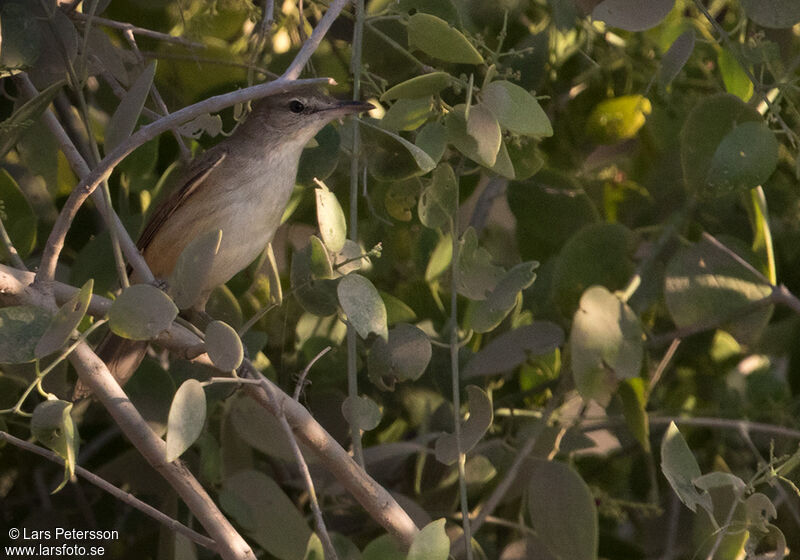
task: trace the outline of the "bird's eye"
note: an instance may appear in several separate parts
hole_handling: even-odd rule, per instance
[[[302,113],[305,109],[305,105],[300,101],[296,99],[290,101],[289,106],[290,111],[297,114]]]

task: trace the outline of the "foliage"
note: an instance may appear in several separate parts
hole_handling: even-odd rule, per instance
[[[306,69],[307,75],[334,77],[340,97],[354,89],[377,108],[356,122],[326,126],[304,152],[295,190],[273,249],[213,293],[195,332],[205,342],[179,356],[207,355],[214,367],[192,363],[156,346],[125,388],[151,429],[165,438],[167,460],[183,459],[248,543],[268,558],[321,558],[325,542],[306,515],[310,496],[295,452],[308,461],[320,507],[340,558],[742,558],[780,558],[800,545],[800,493],[797,488],[800,301],[800,156],[800,12],[794,2],[745,0],[372,0],[338,18]],[[56,217],[79,180],[42,116],[51,109],[92,167],[160,115],[283,72],[330,2],[277,2],[271,22],[261,10],[274,3],[243,0],[84,0],[75,13],[51,0],[0,2],[0,74],[5,95],[0,102],[0,209],[3,264],[39,267]],[[210,557],[211,553],[87,485],[68,484],[78,463],[190,526],[192,518],[161,478],[111,427],[115,421],[88,402],[68,403],[76,375],[66,359],[76,345],[106,328],[128,339],[151,340],[187,320],[225,233],[213,230],[189,242],[164,290],[143,283],[116,289],[123,270],[117,238],[101,225],[108,209],[95,198],[80,209],[67,234],[56,277],[76,287],[59,309],[0,296],[0,430],[54,449],[66,466],[49,465],[10,444],[0,450],[1,513],[10,527],[31,527],[42,512],[35,488],[56,488],[44,524],[123,529],[113,557]],[[409,513],[422,530],[406,551],[331,476],[336,470],[287,436],[285,425],[243,394],[245,380],[219,380],[248,361],[301,403]],[[184,146],[196,156],[234,128],[243,108],[238,106],[193,120],[138,147],[115,167],[103,188],[132,238],[172,183]],[[126,32],[91,13],[159,33]],[[42,92],[23,96],[23,74]],[[113,299],[105,308],[90,305],[91,294]]]

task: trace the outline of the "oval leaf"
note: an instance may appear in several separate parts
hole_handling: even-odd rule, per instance
[[[436,121],[425,124],[416,135],[415,144],[424,151],[435,162],[440,162],[446,148],[447,140],[447,130],[444,125]]]
[[[645,123],[647,115],[651,114],[652,108],[651,101],[642,95],[627,95],[602,101],[594,108],[587,121],[587,132],[595,141],[605,144],[609,144],[634,137]]]
[[[222,229],[202,234],[189,242],[179,256],[169,280],[169,292],[179,309],[188,309],[197,303],[206,289],[214,261],[219,250],[222,237]]]
[[[153,286],[145,284],[136,284],[125,289],[113,303],[108,314],[110,329],[120,337],[136,340],[149,340],[168,328],[178,313],[178,309],[172,301],[164,292]]]
[[[194,379],[189,379],[182,384],[176,392],[171,405],[168,418],[166,441],[166,460],[170,462],[176,459],[194,443],[201,434],[206,419],[206,398],[204,389],[200,382]]]
[[[665,434],[661,444],[661,468],[664,475],[667,479],[673,490],[684,504],[694,512],[698,504],[713,516],[713,507],[710,495],[706,493],[700,494],[694,485],[693,481],[701,476],[701,471],[690,449],[674,422],[671,422]]]
[[[376,402],[366,397],[357,396],[353,397],[348,396],[342,404],[342,414],[351,427],[364,431],[370,431],[377,427],[380,422],[382,414]]]
[[[462,378],[467,379],[472,377],[492,375],[507,372],[538,356],[549,354],[558,348],[564,342],[564,332],[558,325],[544,321],[537,321],[530,325],[523,326],[498,336],[473,356],[462,373]]]
[[[483,104],[472,105],[466,121],[466,131],[474,140],[476,144],[478,158],[490,167],[494,165],[496,161],[502,138],[501,131],[499,124],[493,113]]]
[[[396,381],[417,380],[426,370],[432,355],[432,349],[430,341],[425,333],[413,325],[401,323],[389,330],[387,342],[378,337],[371,346],[368,361],[368,368],[370,380],[383,390],[393,390]]]
[[[450,549],[450,541],[445,530],[445,519],[442,518],[431,522],[422,529],[415,537],[409,549],[406,560],[448,560]]]
[[[578,391],[586,402],[592,399],[604,406],[608,404],[619,380],[635,377],[639,375],[643,359],[643,331],[638,318],[629,306],[603,287],[595,286],[588,289],[581,298],[579,307],[574,316],[569,339],[572,371]]]
[[[434,170],[431,182],[421,193],[418,204],[419,219],[426,227],[434,229],[439,228],[448,231],[453,217],[457,209],[457,180],[451,166],[446,163],[442,163]]]
[[[448,62],[472,64],[482,64],[484,60],[480,54],[464,35],[445,21],[431,14],[417,13],[409,17],[408,28],[409,48],[421,50],[431,57]]]
[[[716,197],[760,186],[772,175],[778,164],[778,143],[773,132],[762,122],[745,122],[735,128],[723,138],[712,158],[706,183]]]
[[[523,135],[541,137],[550,136],[554,133],[549,119],[536,98],[523,88],[509,81],[499,80],[490,83],[480,91],[483,102],[495,115],[501,126],[513,132]]]
[[[46,356],[62,348],[66,343],[83,318],[88,308],[92,293],[93,280],[89,279],[71,299],[62,306],[54,316],[48,328],[36,345],[35,354],[37,358]]]
[[[134,83],[122,99],[110,120],[106,130],[104,143],[106,154],[110,152],[130,136],[134,130],[150,91],[156,71],[156,61],[153,61],[143,70]]]
[[[658,77],[660,85],[665,88],[668,85],[675,79],[690,57],[694,50],[695,42],[695,34],[694,30],[690,28],[682,33],[672,44],[662,58]]]
[[[381,126],[387,130],[398,131],[413,131],[425,124],[432,112],[433,106],[431,97],[424,98],[404,99],[397,100],[389,109],[380,121]]]
[[[209,357],[217,368],[224,371],[232,371],[239,367],[244,357],[242,342],[237,333],[232,327],[221,321],[213,321],[208,324],[205,333],[205,340],[206,350]]]
[[[545,545],[554,558],[577,560],[596,560],[598,556],[598,516],[593,496],[587,484],[574,470],[560,462],[532,459],[530,470],[530,482],[528,488],[528,507],[532,525],[540,542]]]
[[[35,349],[38,342],[49,327],[51,319],[51,315],[39,307],[26,305],[0,308],[0,363],[23,363],[32,361],[36,358]]]
[[[317,216],[321,237],[328,249],[332,252],[337,252],[341,250],[344,245],[346,238],[346,231],[347,227],[344,213],[335,195],[326,188],[318,187],[315,191]]]
[[[410,99],[427,97],[436,93],[450,86],[452,79],[448,73],[442,72],[433,72],[412,78],[394,86],[381,95],[380,100],[382,101],[406,98]]]
[[[487,394],[479,387],[471,385],[466,388],[468,395],[469,418],[461,425],[461,451],[466,454],[481,440],[493,421],[493,410],[492,403]],[[458,459],[458,442],[455,434],[445,434],[436,439],[435,450],[435,456],[439,462],[450,465],[455,463]]]
[[[497,327],[513,308],[522,290],[529,287],[536,277],[535,269],[539,266],[539,262],[532,261],[518,264],[509,270],[485,299],[473,302],[469,308],[467,323],[475,332],[486,333]]]
[[[426,151],[401,137],[370,122],[366,119],[360,119],[361,131],[365,146],[370,146],[370,156],[367,163],[370,173],[379,180],[400,180],[415,176],[426,174],[436,166],[435,162]]]
[[[341,279],[337,287],[338,300],[349,322],[362,338],[366,338],[370,333],[374,333],[388,341],[387,317],[385,305],[374,285],[366,278],[355,273],[351,273]]]
[[[312,247],[309,245],[293,254],[290,273],[291,287],[298,302],[307,312],[320,316],[326,316],[334,314],[338,311],[335,281],[326,279],[317,279],[313,273],[311,261]]]
[[[800,4],[793,0],[741,0],[741,3],[748,17],[763,27],[774,28],[787,28],[791,27],[800,21]]]
[[[72,403],[60,400],[49,400],[39,403],[34,410],[30,425],[31,433],[36,439],[60,456],[65,461],[65,469],[63,481],[53,492],[54,493],[61,489],[69,479],[74,477],[76,463],[80,440],[75,426],[71,416]]]
[[[592,19],[603,21],[610,26],[632,31],[643,31],[659,24],[672,9],[675,0],[604,0],[595,6],[592,12]]]
[[[491,254],[478,244],[477,234],[470,225],[464,233],[461,240],[458,255],[458,282],[457,289],[459,293],[473,300],[485,299],[493,290],[504,273],[503,268],[491,264]]]

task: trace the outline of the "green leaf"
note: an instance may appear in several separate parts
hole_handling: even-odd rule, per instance
[[[206,417],[206,398],[204,389],[200,382],[194,379],[190,379],[181,384],[175,394],[169,413],[166,440],[166,459],[169,463],[181,456],[197,439],[200,435],[204,426]]]
[[[58,492],[66,483],[69,479],[75,477],[75,469],[80,440],[78,433],[71,416],[72,403],[60,400],[48,400],[38,404],[34,410],[30,425],[31,433],[35,438],[62,458],[65,463],[65,470],[63,482],[51,493]]]
[[[92,293],[93,285],[93,280],[89,279],[82,287],[69,301],[62,305],[53,317],[47,330],[42,336],[36,345],[35,354],[37,358],[42,358],[60,349],[64,346],[80,323],[88,308]]]
[[[649,418],[646,411],[646,389],[644,380],[640,377],[636,377],[623,381],[619,386],[618,391],[622,401],[623,407],[623,412],[629,429],[640,444],[646,453],[650,453],[649,426]]]
[[[375,539],[367,544],[362,553],[361,560],[406,560],[406,554],[402,552],[397,542],[391,535],[385,534]]]
[[[108,314],[110,329],[120,337],[136,340],[147,340],[153,338],[169,327],[178,313],[178,309],[172,301],[164,292],[153,286],[145,284],[136,284],[125,289],[113,303]]]
[[[430,284],[435,281],[445,273],[449,268],[452,261],[452,256],[453,244],[451,235],[449,233],[440,238],[430,256],[425,273],[425,281]]]
[[[592,19],[603,21],[611,27],[617,27],[629,31],[643,31],[659,24],[667,15],[672,10],[675,0],[604,0],[595,6],[592,12]]]
[[[368,169],[376,179],[389,181],[406,179],[414,176],[423,175],[431,171],[436,165],[435,161],[430,157],[426,151],[401,137],[374,124],[365,119],[360,119],[362,137],[365,146],[369,146],[370,154],[368,161]]]
[[[781,29],[791,27],[800,21],[800,4],[793,0],[741,0],[741,4],[745,11],[748,17],[758,24],[764,27]]]
[[[0,37],[2,37],[2,50],[0,50],[0,77],[12,75],[17,71],[26,69],[34,64],[40,55],[42,43],[41,29],[32,5],[21,2],[4,2],[0,7]],[[0,151],[0,159],[6,152]]]
[[[734,55],[727,48],[722,48],[718,51],[717,58],[720,71],[727,92],[740,98],[742,101],[746,102],[752,97],[754,90],[754,86],[741,66]]]
[[[4,226],[18,254],[23,258],[27,257],[36,246],[37,230],[37,217],[17,183],[5,169],[0,169],[0,216],[2,217]],[[8,257],[4,246],[0,246],[0,255],[7,263]]]
[[[391,326],[406,322],[415,321],[417,316],[413,309],[399,298],[392,295],[384,291],[380,291],[381,298],[383,299],[387,312],[387,324]]]
[[[562,248],[553,272],[553,297],[561,312],[567,317],[572,315],[584,291],[591,285],[601,285],[611,290],[621,289],[626,285],[634,270],[634,264],[631,258],[635,247],[635,236],[628,228],[619,224],[600,223],[587,226],[575,233]]]
[[[342,414],[351,427],[364,431],[370,431],[377,427],[380,422],[382,415],[381,411],[376,402],[366,397],[357,396],[353,397],[348,396],[342,404]]]
[[[713,516],[713,507],[710,495],[706,493],[700,494],[695,487],[693,481],[701,476],[701,471],[690,449],[674,422],[671,422],[665,434],[661,444],[661,469],[673,490],[681,501],[694,513],[698,504]]]
[[[440,228],[445,231],[449,231],[451,223],[457,209],[458,202],[457,197],[457,180],[451,165],[442,162],[434,171],[430,183],[422,192],[419,198],[418,207],[419,218],[423,225],[433,229]]]
[[[491,169],[498,174],[510,178],[514,179],[514,170],[505,145],[501,142],[499,149],[491,163],[483,159],[488,149],[482,147],[475,138],[468,132],[467,123],[464,115],[465,105],[457,105],[445,118],[445,123],[448,141],[463,154],[477,163]]]
[[[170,295],[179,309],[188,309],[198,302],[206,289],[213,265],[221,244],[222,230],[218,229],[203,234],[191,240],[184,248],[179,256],[168,281]]]
[[[438,163],[441,159],[446,148],[447,140],[447,128],[437,121],[433,121],[426,124],[420,129],[416,136],[415,143],[418,147],[425,151],[434,162]]]
[[[513,308],[522,290],[529,287],[536,277],[535,269],[539,266],[538,262],[530,261],[517,265],[507,272],[504,277],[500,279],[493,290],[489,293],[485,299],[473,302],[469,307],[467,323],[476,333],[486,333],[497,327]]]
[[[667,51],[662,57],[658,77],[661,87],[665,87],[671,83],[678,75],[689,59],[694,50],[695,42],[695,34],[694,29],[690,28],[685,31],[675,39]]]
[[[338,303],[336,293],[336,281],[327,279],[319,279],[314,276],[311,262],[312,248],[310,244],[304,248],[294,252],[292,259],[290,277],[292,290],[302,308],[315,315],[322,316],[332,315],[338,311]]]
[[[647,115],[651,114],[652,108],[651,101],[642,95],[627,95],[602,101],[593,109],[587,121],[587,133],[596,141],[603,144],[610,144],[634,137],[645,123]]]
[[[398,11],[407,13],[412,11],[425,13],[434,15],[457,26],[461,27],[460,16],[457,8],[452,0],[397,0],[393,7]]]
[[[490,294],[504,274],[504,270],[500,267],[493,265],[491,255],[487,250],[479,246],[476,231],[470,225],[464,233],[461,240],[458,255],[458,282],[457,289],[459,293],[473,300],[483,300]]]
[[[355,273],[351,273],[341,279],[337,287],[338,300],[349,322],[362,338],[366,338],[370,333],[374,333],[385,340],[388,340],[388,333],[386,309],[378,291],[368,279]]]
[[[564,341],[564,332],[558,325],[545,321],[535,321],[535,322],[504,333],[494,339],[471,358],[462,372],[462,379],[468,379],[473,377],[493,375],[508,372],[536,357],[550,354],[562,345]]]
[[[490,83],[480,91],[483,104],[490,109],[497,119],[502,127],[520,135],[540,137],[552,136],[553,132],[549,119],[536,98],[523,88],[509,81],[499,80]]]
[[[643,331],[637,316],[627,305],[604,287],[595,286],[588,289],[581,298],[579,307],[574,316],[569,339],[572,371],[576,386],[582,398],[586,401],[593,399],[603,406],[607,406],[620,380],[638,377],[642,365],[644,348]]]
[[[536,532],[538,539],[556,559],[575,560],[596,560],[598,556],[598,517],[595,501],[589,488],[582,478],[572,469],[560,462],[537,459],[531,459],[529,463],[528,508],[533,528]]]
[[[224,480],[220,497],[221,506],[231,516],[247,535],[269,554],[281,560],[296,560],[304,558],[307,544],[311,536],[311,532],[292,500],[287,496],[276,482],[264,474],[253,470],[243,470]]]
[[[259,404],[247,396],[241,395],[233,400],[228,410],[226,421],[230,422],[237,436],[246,444],[270,457],[289,462],[294,461],[294,454],[286,435],[278,419],[264,410]]]
[[[298,167],[297,183],[306,186],[312,185],[314,178],[324,182],[336,169],[339,159],[341,140],[340,134],[334,126],[328,124],[315,136],[316,146],[312,147],[307,147],[303,150]]]
[[[0,123],[0,159],[4,158],[7,153],[19,140],[22,134],[41,116],[64,85],[66,81],[62,80],[49,86],[33,98],[27,101],[8,118]],[[3,36],[2,50],[3,56],[6,51],[6,21],[2,19]]]
[[[389,215],[396,220],[408,222],[414,217],[412,211],[417,204],[417,200],[421,187],[420,181],[416,176],[412,178],[391,183],[385,192],[384,201],[384,205]]]
[[[328,279],[333,277],[333,266],[331,262],[330,254],[321,239],[314,235],[309,238],[310,244],[310,262],[311,272],[314,278],[321,279]]]
[[[36,358],[35,349],[39,341],[49,327],[51,320],[50,314],[39,307],[29,305],[0,308],[0,364],[9,364],[30,362]]]
[[[450,26],[448,22],[430,14],[416,13],[409,18],[408,27],[408,40],[410,49],[419,49],[431,57],[448,62],[474,64],[482,64],[484,61],[482,56],[462,33]]]
[[[132,134],[147,99],[149,95],[156,69],[156,61],[153,61],[144,69],[121,100],[109,122],[105,134],[104,146],[106,155],[128,138]]]
[[[432,355],[432,348],[428,336],[418,328],[412,325],[401,323],[390,330],[386,342],[381,338],[376,338],[371,347],[368,359],[368,370],[370,380],[382,390],[393,390],[396,382],[411,381],[418,379],[426,370]]]
[[[445,519],[442,518],[431,522],[427,525],[415,536],[405,560],[448,560],[450,549],[450,541],[445,530]]]
[[[679,249],[669,262],[666,269],[664,291],[665,302],[670,315],[678,328],[683,328],[728,320],[722,327],[739,341],[745,343],[757,340],[770,318],[772,311],[772,305],[766,305],[761,309],[743,315],[742,309],[751,304],[770,295],[773,289],[762,277],[752,271],[738,255],[711,238],[704,238],[697,244]],[[747,256],[749,252],[745,247],[740,247],[738,253]]]
[[[206,350],[210,359],[218,369],[225,371],[232,371],[239,367],[244,357],[242,342],[237,333],[232,327],[221,321],[212,321],[207,326],[205,332],[205,340]]]
[[[320,187],[315,189],[316,201],[317,218],[322,239],[329,250],[334,253],[339,251],[343,248],[346,238],[346,234],[347,226],[344,213],[335,195],[326,188]]]
[[[380,121],[380,125],[387,130],[396,131],[412,131],[421,127],[428,119],[433,112],[432,98],[428,97],[424,98],[400,99],[393,103]]]
[[[493,410],[492,403],[487,394],[479,387],[471,385],[467,387],[469,417],[461,424],[461,451],[466,454],[481,440],[493,421]],[[449,465],[454,464],[458,459],[458,443],[455,433],[451,434],[444,434],[437,439],[435,445],[435,456],[439,462]]]
[[[685,121],[681,133],[681,157],[684,179],[690,190],[704,196],[713,197],[718,193],[707,185],[712,160],[722,140],[738,126],[746,122],[761,122],[762,118],[756,110],[744,103],[738,98],[729,94],[720,94],[703,98],[692,110]]]
[[[175,383],[169,372],[165,370],[154,360],[144,360],[125,386],[125,391],[133,405],[149,426],[158,437],[162,437],[167,431],[169,412],[176,390]]]
[[[431,72],[431,73],[420,75],[400,83],[392,87],[381,95],[380,100],[384,101],[398,99],[403,99],[424,98],[437,93],[451,85],[452,79],[448,73],[444,72]]]
[[[712,158],[706,183],[708,188],[717,196],[753,188],[766,182],[777,167],[779,145],[773,132],[762,122],[746,122],[737,126],[722,139]]]
[[[513,172],[516,179],[520,181],[527,179],[537,173],[544,165],[544,161],[536,149],[537,142],[529,138],[521,138],[506,145],[506,146],[513,168]]]
[[[479,160],[486,163],[488,167],[493,166],[496,161],[502,138],[501,131],[499,124],[493,113],[485,105],[478,104],[471,107],[466,123],[466,128],[467,134],[473,138],[476,144],[477,153]]]

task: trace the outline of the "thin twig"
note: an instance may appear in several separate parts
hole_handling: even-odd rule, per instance
[[[140,27],[127,23],[96,16],[91,16],[77,12],[72,12],[68,16],[78,21],[88,23],[89,21],[107,27],[131,32],[135,34],[152,38],[171,43],[178,44],[193,48],[206,48],[203,44],[163,33]]]
[[[327,346],[314,357],[307,365],[302,372],[297,382],[293,396],[294,400],[298,401],[307,376],[311,368],[314,364],[332,349],[332,346]]]
[[[100,489],[105,491],[124,503],[142,512],[165,526],[169,529],[185,536],[192,541],[214,552],[218,552],[218,547],[213,540],[195,531],[128,493],[111,484],[102,478],[82,467],[76,465],[75,473]],[[0,430],[0,439],[18,447],[43,457],[64,467],[64,461],[60,456],[53,452],[16,437]]]
[[[4,226],[2,218],[0,216],[0,241],[8,254],[11,262],[14,267],[23,270],[28,270],[18,253]]]

